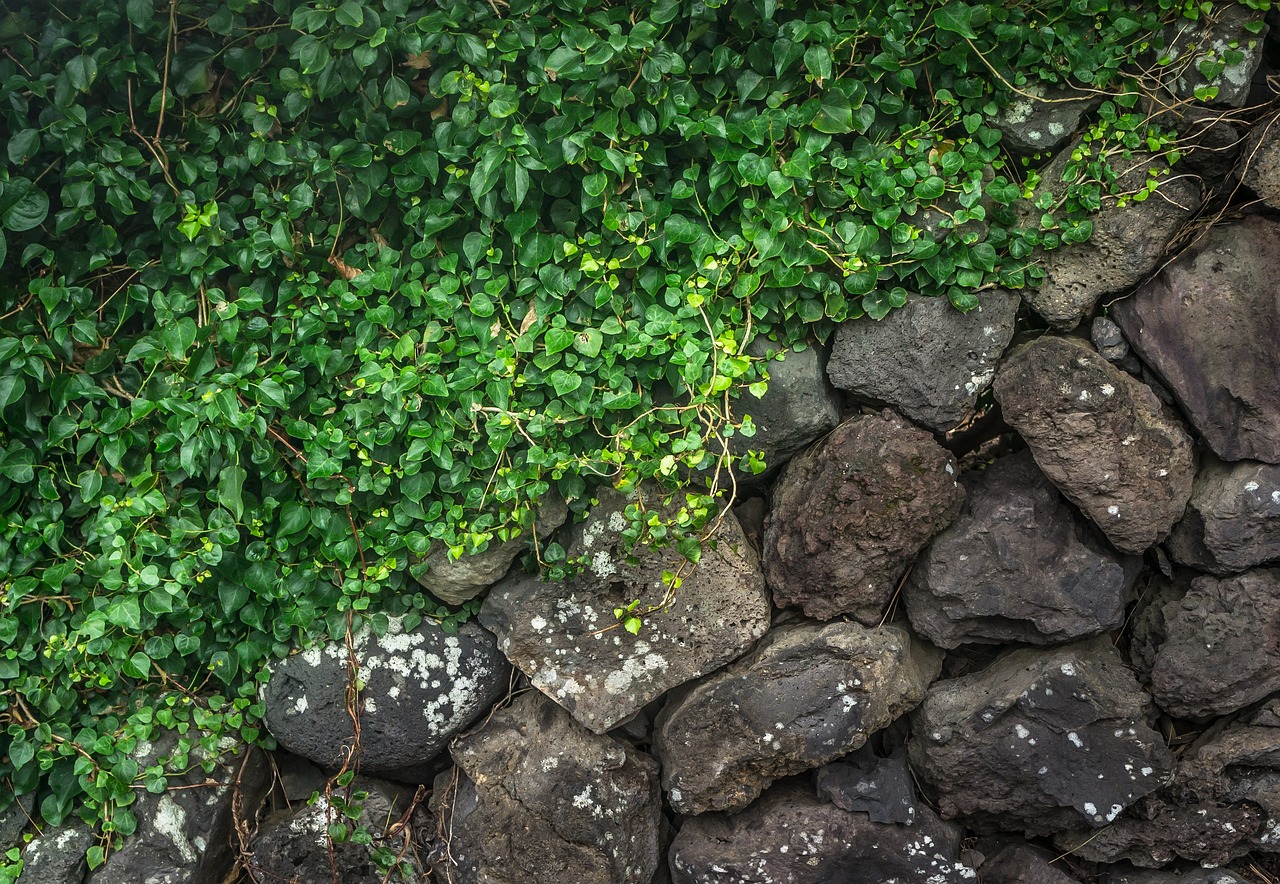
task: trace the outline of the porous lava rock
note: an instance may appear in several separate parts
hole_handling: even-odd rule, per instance
[[[86,852],[96,841],[97,836],[89,826],[77,819],[57,827],[50,827],[44,832],[36,835],[24,848],[21,857],[23,864],[21,876],[22,884],[82,884],[87,867]]]
[[[354,636],[350,657],[344,642],[329,642],[276,662],[263,692],[266,727],[284,748],[329,769],[342,767],[355,740],[348,703],[349,665],[353,657],[358,669],[361,731],[358,762],[361,772],[412,782],[428,781],[438,769],[429,766],[453,734],[469,725],[509,689],[510,670],[492,635],[474,623],[466,623],[452,635],[430,620],[406,630],[402,620],[393,618],[386,634],[380,636],[365,627]]]
[[[1054,857],[1041,850],[1026,844],[1013,843],[1003,846],[979,867],[980,880],[985,884],[1079,884],[1079,879],[1069,875],[1053,863]]]
[[[1113,821],[1129,804],[1160,787],[1172,766],[1172,757],[1161,736],[1147,725],[1152,703],[1109,642],[1101,637],[1050,650],[1028,649],[1007,652],[978,673],[935,682],[913,716],[909,755],[914,772],[936,793],[940,812],[945,819],[959,818],[980,831],[1023,831],[1029,836],[1050,835],[1074,824],[1100,828]]]
[[[628,500],[616,492],[606,491],[586,521],[569,529],[567,555],[586,559],[584,570],[564,581],[545,582],[536,575],[513,574],[493,588],[480,611],[480,621],[497,635],[502,652],[542,691],[564,707],[587,728],[601,734],[619,724],[667,690],[713,670],[744,654],[769,628],[772,609],[756,557],[732,512],[726,512],[714,542],[705,548],[696,567],[686,569],[681,584],[669,599],[662,572],[675,570],[678,557],[671,549],[637,548],[630,563],[624,551],[622,533],[629,523],[624,511]],[[644,614],[641,632],[633,636],[621,627],[613,611],[636,600]],[[648,501],[654,512],[667,512]]]
[[[999,359],[1012,338],[1019,297],[997,287],[982,294],[978,308],[963,314],[944,297],[910,297],[905,305],[875,323],[864,318],[845,322],[838,328],[827,369],[832,384],[863,399],[888,404],[917,424],[944,433],[973,416],[976,400],[991,384]]]
[[[915,825],[909,826],[872,822],[865,813],[845,811],[814,795],[810,786],[790,783],[777,785],[744,811],[734,814],[706,814],[685,820],[669,853],[672,884],[758,884],[775,881],[790,884],[885,884],[889,882],[931,882],[935,884],[972,884],[976,874],[959,862],[960,828],[939,821],[927,808],[921,806]]]
[[[1195,474],[1192,442],[1179,422],[1165,413],[1150,388],[1112,366],[1083,341],[1048,335],[1013,350],[998,374],[993,388],[1006,420],[1022,435],[1042,472],[1101,529],[1111,543],[1123,552],[1139,553],[1164,538],[1185,510]]]
[[[1102,632],[1122,624],[1128,595],[1142,563],[1137,557],[1121,555],[1100,539],[1036,466],[1028,451],[1004,457],[983,471],[965,473],[960,479],[966,490],[965,507],[960,516],[924,549],[912,569],[903,595],[913,628],[934,644],[949,649],[968,642],[1054,644]]]
[[[432,802],[448,841],[436,876],[456,884],[648,884],[659,864],[661,805],[657,764],[648,756],[611,736],[593,734],[574,721],[562,708],[539,693],[530,690],[493,715],[482,728],[459,739],[451,749],[456,768],[437,777]]]
[[[874,630],[849,621],[824,624],[793,622],[774,628],[751,653],[671,699],[657,721],[653,750],[663,769],[663,784],[673,809],[681,814],[740,810],[752,802],[773,780],[817,767],[863,745],[871,735],[917,704],[941,667],[941,653],[914,640],[904,629],[890,626]]]
[[[773,487],[773,506],[766,523],[764,543],[765,572],[778,605],[797,605],[809,616],[826,620],[846,613],[868,626],[877,624],[902,575],[920,549],[957,516],[963,498],[956,461],[933,437],[890,411],[850,418],[817,445],[793,459]]]
[[[870,744],[863,747],[839,760],[825,765],[817,771],[815,780],[818,793],[839,808],[852,812],[865,812],[872,822],[914,824],[917,802],[914,782],[906,761],[905,746],[898,746],[886,757],[878,756]]]
[[[1173,561],[1219,575],[1242,571],[1280,557],[1280,465],[1246,461],[1229,464],[1207,457],[1197,474],[1187,512],[1168,538],[1167,547]]]
[[[1166,26],[1163,33],[1165,46],[1161,54],[1163,69],[1172,73],[1164,84],[1177,98],[1187,102],[1197,100],[1197,90],[1210,89],[1215,91],[1211,100],[1215,106],[1243,107],[1248,101],[1253,76],[1263,57],[1263,48],[1268,29],[1260,12],[1249,8],[1247,3],[1229,3],[1213,7],[1213,15],[1200,16],[1194,21],[1182,18]],[[1222,67],[1211,78],[1204,75],[1213,67],[1200,64],[1205,58],[1222,62]],[[1233,54],[1239,56],[1227,64]],[[1252,26],[1261,28],[1255,31],[1248,30]]]
[[[1241,151],[1240,176],[1242,183],[1251,189],[1272,209],[1280,209],[1280,114],[1272,114],[1257,122],[1246,139]]]
[[[1280,464],[1280,349],[1274,345],[1280,334],[1280,222],[1253,215],[1237,223],[1215,225],[1131,296],[1112,305],[1109,311],[1140,358],[1156,372],[1176,398],[1191,423],[1218,456],[1227,461],[1252,460]]]

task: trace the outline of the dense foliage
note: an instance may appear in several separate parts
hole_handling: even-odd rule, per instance
[[[825,335],[843,319],[882,316],[916,292],[972,309],[985,286],[1034,283],[1034,250],[1084,238],[1107,181],[1107,152],[1163,144],[1134,112],[1133,72],[1161,15],[1200,14],[1211,6],[1064,0],[999,3],[523,0],[138,0],[64,5],[9,0],[0,11],[0,262],[0,778],[20,794],[43,787],[40,814],[54,824],[76,810],[111,833],[129,834],[134,784],[163,789],[161,769],[138,770],[133,748],[159,728],[260,739],[256,690],[266,661],[309,632],[343,633],[355,618],[385,629],[387,615],[454,616],[416,588],[410,572],[434,543],[461,555],[529,529],[535,503],[553,487],[580,513],[595,483],[657,478],[689,495],[673,526],[638,518],[630,532],[685,537],[715,512],[735,396],[765,379],[743,348],[760,335],[785,345]],[[1115,91],[1058,200],[1018,215],[1030,183],[1002,152],[992,115],[1018,91],[1066,80]],[[562,549],[544,544],[537,555],[553,573],[564,566]]]

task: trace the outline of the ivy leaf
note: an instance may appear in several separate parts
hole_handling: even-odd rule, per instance
[[[841,93],[829,91],[823,95],[820,102],[819,111],[812,121],[812,125],[817,131],[827,134],[843,134],[853,131],[854,127],[853,115],[853,109],[849,99]]]
[[[971,40],[977,39],[978,35],[974,30],[972,22],[974,11],[967,3],[959,2],[950,2],[933,12],[933,19],[936,27],[940,30],[954,33]]]
[[[497,182],[503,162],[506,158],[506,150],[497,143],[489,142],[477,162],[470,181],[470,189],[473,199],[479,200],[493,189]]]

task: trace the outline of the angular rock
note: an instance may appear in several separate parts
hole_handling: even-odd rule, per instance
[[[1129,619],[1129,659],[1136,673],[1144,683],[1149,683],[1151,671],[1160,647],[1168,640],[1167,624],[1164,613],[1170,602],[1179,602],[1189,589],[1191,580],[1197,575],[1184,569],[1178,569],[1170,576],[1158,573],[1149,573],[1137,590],[1138,601],[1135,605]],[[1177,604],[1169,610],[1177,610]]]
[[[864,812],[872,822],[911,824],[915,821],[917,800],[913,780],[906,762],[905,747],[899,747],[888,757],[878,757],[870,746],[865,746],[841,760],[825,765],[817,771],[816,782],[818,794],[842,810],[853,812]]]
[[[658,719],[653,746],[672,808],[679,814],[740,810],[752,802],[774,780],[819,766],[863,745],[871,735],[917,704],[941,667],[941,654],[913,640],[905,630],[891,626],[873,630],[855,623],[839,622],[830,624],[790,623],[774,628],[751,653],[669,701]]]
[[[1069,875],[1058,866],[1051,864],[1055,857],[1026,844],[1008,844],[980,866],[980,880],[985,884],[1079,884],[1079,879]]]
[[[1195,22],[1182,18],[1165,27],[1163,34],[1165,44],[1161,56],[1168,59],[1166,70],[1177,72],[1177,76],[1164,84],[1177,98],[1187,101],[1195,100],[1197,89],[1208,88],[1217,89],[1211,104],[1239,108],[1247,103],[1254,72],[1262,59],[1267,27],[1255,34],[1248,31],[1245,25],[1264,21],[1263,13],[1252,10],[1242,3],[1215,5],[1212,15],[1205,15]],[[1204,77],[1200,61],[1225,61],[1225,55],[1236,50],[1243,56],[1236,63],[1227,65],[1212,79]]]
[[[975,873],[958,861],[960,829],[939,821],[927,808],[921,806],[916,824],[910,827],[872,822],[865,813],[849,813],[813,795],[811,789],[791,784],[775,786],[745,811],[735,814],[707,814],[685,820],[670,850],[671,884],[760,884],[765,881],[792,884],[883,884],[887,882],[930,882],[934,884],[972,884]]]
[[[1255,123],[1241,151],[1239,175],[1243,184],[1253,190],[1271,209],[1280,209],[1280,114],[1272,114]]]
[[[579,722],[599,734],[611,729],[669,689],[711,671],[740,656],[768,629],[772,609],[756,557],[732,513],[726,513],[714,544],[706,547],[697,566],[688,570],[672,599],[667,599],[662,571],[675,569],[678,555],[671,550],[637,549],[635,564],[625,562],[621,533],[629,523],[623,512],[628,501],[613,491],[603,494],[587,521],[568,529],[567,554],[588,561],[581,573],[564,581],[544,582],[536,575],[513,574],[492,589],[480,612],[480,621],[497,635],[502,652],[530,678],[531,683],[567,709]],[[643,617],[643,627],[636,637],[621,629],[613,612],[639,599],[638,611],[654,610]],[[648,511],[662,510],[649,501]]]
[[[1192,581],[1190,591],[1179,601],[1168,603],[1163,611],[1168,638],[1156,654],[1151,675],[1152,690],[1159,706],[1176,717],[1199,718],[1230,713],[1280,690],[1280,569],[1258,569],[1230,578],[1199,577]]]
[[[412,782],[426,781],[436,772],[429,764],[443,749],[452,735],[471,724],[508,690],[510,670],[492,635],[473,623],[463,624],[456,634],[448,634],[430,620],[406,631],[401,619],[393,619],[388,633],[380,637],[365,628],[354,637],[353,650],[359,667],[361,712],[360,771]],[[276,664],[262,694],[266,707],[265,724],[274,737],[287,749],[332,770],[342,766],[353,740],[353,726],[347,706],[348,652],[343,642],[334,642],[288,657]]]
[[[957,461],[929,435],[887,410],[879,415],[862,415],[845,422],[820,443],[792,460],[773,487],[773,508],[766,522],[764,558],[766,576],[779,605],[799,605],[808,616],[826,620],[847,613],[866,625],[878,624],[900,578],[919,550],[957,515],[964,494],[957,482]]]
[[[1129,348],[1119,327],[1108,317],[1099,316],[1094,318],[1091,327],[1091,340],[1101,356],[1109,362],[1117,363],[1124,359],[1129,353]]]
[[[1074,824],[1101,827],[1114,820],[1129,804],[1160,787],[1172,766],[1172,757],[1161,736],[1146,724],[1152,705],[1107,639],[1098,638],[1051,650],[1017,650],[1001,656],[982,672],[935,683],[913,716],[909,756],[915,774],[934,789],[943,818],[960,818],[979,831],[1001,829],[1036,836],[1054,833]]]
[[[1180,424],[1164,413],[1151,389],[1110,365],[1088,345],[1074,339],[1046,336],[1014,350],[1001,369],[993,387],[1006,419],[1025,439],[1043,473],[1102,530],[1112,544],[1125,553],[1140,553],[1163,538],[1182,515],[1191,492],[1194,470],[1192,442]]]
[[[270,767],[264,751],[240,743],[215,757],[213,771],[206,773],[198,763],[186,772],[169,778],[167,790],[157,795],[139,789],[131,809],[138,821],[138,830],[107,858],[106,862],[87,877],[84,884],[221,884],[236,863],[237,853],[232,847],[235,819],[250,820],[270,788]],[[155,764],[166,764],[179,747],[177,733],[170,731],[154,743],[139,742],[134,755],[141,771]],[[208,756],[198,746],[190,753],[192,762],[208,760]]]
[[[83,822],[77,820],[56,828],[51,828],[33,838],[22,852],[23,869],[20,878],[22,884],[82,884],[87,867],[86,852],[97,840],[95,833]]]
[[[437,598],[451,605],[461,605],[474,598],[508,573],[516,557],[526,550],[531,540],[547,537],[564,523],[568,515],[568,509],[561,497],[553,492],[543,497],[538,508],[533,532],[528,532],[501,542],[494,542],[484,551],[452,560],[445,546],[435,542],[422,561],[429,567],[416,576],[417,581]]]
[[[1280,466],[1249,461],[1228,464],[1214,459],[1203,463],[1196,478],[1186,515],[1175,527],[1167,542],[1170,558],[1180,563],[1219,575],[1240,571],[1280,558]]]
[[[1130,159],[1112,158],[1111,165],[1118,175],[1116,185],[1124,191],[1135,191],[1145,185],[1152,170],[1162,179],[1155,195],[1145,200],[1118,206],[1114,198],[1105,198],[1101,209],[1092,215],[1093,233],[1086,242],[1035,253],[1046,274],[1040,284],[1023,290],[1022,299],[1056,329],[1071,330],[1092,312],[1102,295],[1122,291],[1141,281],[1164,257],[1169,243],[1202,201],[1199,186],[1187,177],[1171,176],[1164,160],[1136,150]],[[1078,142],[1074,142],[1058,154],[1042,172],[1042,183],[1036,197],[1049,192],[1060,198],[1066,187],[1062,180]],[[1040,211],[1029,203],[1023,224],[1038,225]]]
[[[1280,331],[1280,223],[1256,215],[1237,223],[1214,226],[1131,297],[1116,303],[1109,310],[1140,357],[1159,374],[1189,419],[1218,457],[1230,461],[1249,459],[1280,464],[1280,350],[1273,345]]]
[[[827,370],[833,384],[864,399],[887,403],[915,422],[939,432],[946,432],[972,416],[977,398],[991,383],[999,359],[1012,337],[1019,297],[999,288],[982,294],[980,307],[964,315],[944,297],[911,297],[903,308],[893,311],[880,321],[865,319],[847,321],[838,328]]]
[[[1063,146],[1077,131],[1082,117],[1093,110],[1101,101],[1100,97],[1054,86],[1029,85],[997,114],[993,124],[1003,135],[1001,144],[1013,154],[1023,156],[1054,151]]]
[[[1142,563],[1139,558],[1118,554],[1099,538],[1036,466],[1028,451],[1000,459],[981,473],[965,473],[960,479],[966,490],[965,511],[920,554],[907,581],[904,596],[913,627],[937,646],[951,649],[965,642],[1052,644],[1096,634],[1121,625],[1129,593]]]
[[[441,831],[448,833],[443,874],[454,884],[648,884],[658,866],[661,807],[657,765],[650,757],[611,737],[587,732],[557,705],[536,692],[527,692],[493,715],[483,728],[458,740],[451,750],[457,768],[437,777],[432,804],[441,819]]]
[[[38,812],[35,792],[13,797],[13,801],[0,811],[0,856],[19,843],[22,834],[37,816]]]

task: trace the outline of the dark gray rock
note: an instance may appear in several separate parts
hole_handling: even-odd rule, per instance
[[[1053,865],[1054,856],[1026,844],[1008,844],[992,855],[979,869],[980,879],[984,884],[1079,884],[1079,880],[1063,871],[1060,866]]]
[[[914,783],[907,765],[904,747],[899,747],[888,757],[878,757],[869,745],[864,746],[841,760],[824,765],[818,770],[816,778],[817,792],[843,811],[864,812],[872,822],[912,825],[915,820],[917,802]]]
[[[941,653],[913,640],[905,630],[891,626],[873,630],[855,623],[839,622],[824,625],[800,622],[775,627],[751,653],[669,701],[658,720],[653,750],[663,769],[663,784],[673,809],[679,814],[740,810],[752,802],[773,780],[815,768],[863,745],[873,733],[916,705],[941,668]]]
[[[914,422],[943,433],[972,417],[977,397],[990,386],[1000,357],[1012,337],[1019,297],[999,288],[982,293],[980,306],[966,315],[954,308],[946,297],[911,297],[903,308],[893,311],[877,322],[865,318],[844,322],[837,331],[827,370],[833,384],[866,400],[888,403]]]
[[[1069,330],[1080,324],[1093,310],[1102,295],[1122,291],[1141,281],[1164,257],[1169,243],[1201,203],[1200,186],[1192,179],[1172,174],[1165,160],[1137,150],[1130,159],[1112,158],[1109,164],[1118,175],[1116,186],[1122,191],[1136,191],[1147,183],[1151,170],[1161,179],[1156,194],[1142,201],[1119,205],[1114,197],[1104,197],[1102,208],[1091,216],[1094,231],[1088,241],[1047,251],[1037,250],[1036,258],[1046,273],[1039,285],[1023,290],[1022,299],[1056,329]],[[1063,177],[1079,142],[1072,142],[1042,172],[1042,182],[1035,197],[1051,192],[1056,200],[1066,192]],[[1027,203],[1023,224],[1038,226],[1040,210]]]
[[[568,509],[561,497],[552,491],[543,497],[538,508],[533,529],[504,541],[493,540],[484,551],[454,559],[450,557],[448,548],[436,541],[422,561],[427,565],[426,570],[414,568],[417,581],[437,598],[451,605],[461,605],[474,598],[508,573],[515,558],[528,549],[530,543],[547,537],[564,523],[568,515]]]
[[[1164,84],[1177,98],[1187,101],[1194,100],[1196,90],[1203,87],[1216,88],[1217,92],[1211,103],[1217,106],[1242,107],[1247,103],[1253,75],[1262,58],[1267,28],[1265,24],[1259,33],[1253,34],[1246,29],[1247,23],[1264,21],[1264,14],[1250,9],[1243,3],[1216,4],[1211,15],[1205,15],[1193,22],[1181,16],[1163,30],[1164,45],[1161,57],[1168,60],[1163,70],[1175,73]],[[1228,65],[1215,77],[1207,80],[1200,67],[1202,61],[1225,61],[1224,57],[1229,50],[1239,51],[1244,57],[1236,63]]]
[[[394,618],[386,635],[379,637],[365,627],[354,637],[353,648],[359,667],[361,736],[359,770],[412,782],[423,782],[435,773],[429,763],[443,750],[449,738],[481,716],[508,688],[510,671],[492,635],[473,623],[463,624],[456,634],[445,633],[435,622],[425,621],[412,630],[403,630],[402,621]],[[262,694],[266,706],[265,725],[284,748],[333,770],[342,766],[353,740],[353,726],[347,706],[348,654],[344,643],[334,641],[296,654],[276,663]]]
[[[441,831],[448,834],[444,860],[437,868],[437,878],[459,884],[648,884],[659,863],[661,803],[656,762],[611,736],[591,734],[554,703],[536,692],[527,692],[493,715],[483,728],[458,740],[451,750],[457,768],[437,777],[432,803],[441,820]]]
[[[1280,350],[1273,345],[1280,333],[1280,273],[1274,257],[1280,254],[1280,223],[1252,215],[1238,223],[1214,226],[1131,297],[1113,304],[1110,312],[1139,356],[1161,376],[1189,419],[1218,457],[1231,461],[1250,459],[1280,464]]]
[[[1197,475],[1187,513],[1174,529],[1167,542],[1170,557],[1177,562],[1219,575],[1242,571],[1280,557],[1280,466],[1249,461],[1228,464],[1214,459],[1206,459]]]
[[[138,829],[87,878],[85,884],[220,884],[236,864],[237,853],[232,847],[236,814],[245,823],[255,814],[270,786],[270,768],[264,751],[238,743],[211,757],[198,746],[190,751],[191,769],[169,778],[166,791],[159,794],[136,790],[137,799],[130,808],[138,820]],[[139,743],[134,754],[140,770],[168,762],[181,748],[178,735],[171,731],[154,743]],[[201,765],[207,762],[213,766],[207,773]]]
[[[1148,683],[1159,649],[1168,639],[1168,629],[1165,614],[1167,608],[1172,611],[1179,607],[1168,608],[1170,602],[1179,602],[1190,588],[1190,582],[1196,575],[1183,569],[1178,569],[1170,576],[1158,573],[1149,573],[1137,591],[1138,599],[1129,618],[1129,656],[1136,673],[1144,683]]]
[[[1059,150],[1076,132],[1084,115],[1092,111],[1101,101],[1100,97],[1068,88],[1040,85],[1029,85],[996,115],[993,125],[1003,133],[1002,146],[1015,155],[1026,156]]]
[[[1109,364],[1088,345],[1075,339],[1047,336],[1013,350],[998,375],[993,387],[1006,419],[1026,441],[1043,473],[1102,530],[1114,546],[1127,553],[1140,553],[1163,538],[1182,515],[1191,492],[1194,475],[1193,444],[1179,422],[1164,413],[1151,389]]]
[[[1152,705],[1108,640],[1098,638],[1048,651],[1037,649],[1008,652],[979,673],[935,683],[913,716],[909,756],[914,772],[935,791],[943,818],[961,818],[977,830],[1023,831],[1029,836],[1052,834],[1074,824],[1100,828],[1116,819],[1127,806],[1160,786],[1172,766],[1172,756],[1159,735],[1146,724]]]
[[[1247,880],[1227,870],[1199,868],[1182,871],[1159,871],[1147,870],[1113,873],[1099,880],[1106,884],[1250,884]]]
[[[958,514],[962,498],[956,461],[932,436],[887,410],[879,415],[862,415],[845,422],[820,443],[791,461],[773,489],[773,507],[766,522],[764,561],[766,575],[778,605],[799,605],[808,616],[826,620],[846,613],[868,626],[877,624],[902,575],[920,549]]]
[[[76,820],[55,828],[50,828],[30,841],[22,853],[23,869],[20,878],[22,884],[82,884],[87,867],[86,852],[97,840],[95,833],[83,822]]]
[[[1226,182],[1226,186],[1234,186],[1235,180],[1231,175],[1241,151],[1242,133],[1236,124],[1238,120],[1212,109],[1199,105],[1170,104],[1166,102],[1162,106],[1171,110],[1166,116],[1173,118],[1166,122],[1165,115],[1156,115],[1152,122],[1162,127],[1174,129],[1178,134],[1177,149],[1183,152],[1176,168],[1178,174],[1198,174],[1211,189],[1218,182]]]
[[[356,777],[349,797],[344,789],[337,789],[331,798],[322,793],[316,801],[270,817],[262,825],[251,846],[253,880],[264,882],[297,882],[301,884],[328,884],[336,879],[343,884],[417,884],[428,879],[417,863],[417,841],[434,837],[435,829],[425,807],[413,803],[414,791],[369,778]],[[373,846],[386,846],[405,859],[398,874],[389,878],[379,867],[371,850]],[[350,831],[358,825],[374,838],[374,844],[362,843],[349,837],[331,842],[328,826],[345,823]],[[359,816],[354,822],[343,815],[344,805],[359,806]]]
[[[1117,363],[1124,359],[1129,353],[1129,348],[1119,327],[1108,317],[1098,316],[1093,319],[1091,326],[1091,340],[1101,356],[1109,362]]]
[[[1163,612],[1168,637],[1157,653],[1151,675],[1152,689],[1158,705],[1173,715],[1186,718],[1199,718],[1230,713],[1280,690],[1280,569],[1258,569],[1230,578],[1199,577],[1192,581],[1190,591],[1179,601],[1167,603]]]
[[[1257,122],[1246,139],[1241,151],[1239,176],[1243,184],[1251,189],[1272,209],[1280,209],[1280,114],[1272,114]]]
[[[37,816],[36,796],[33,792],[18,796],[13,796],[13,801],[0,811],[0,856],[20,841],[22,834]]]
[[[960,478],[966,490],[965,511],[920,554],[906,583],[905,602],[913,627],[937,646],[950,649],[967,642],[1052,644],[1099,633],[1121,625],[1129,592],[1141,566],[1140,558],[1118,554],[1099,538],[1038,469],[1028,451],[1000,459],[981,473],[966,473]]]
[[[920,807],[916,824],[910,827],[872,822],[865,813],[849,813],[813,795],[812,789],[792,784],[778,785],[744,811],[736,814],[706,814],[684,821],[669,854],[673,884],[760,884],[765,881],[792,884],[903,884],[918,882],[937,884],[972,884],[975,873],[958,861],[960,830],[938,820],[926,807]]]
[[[599,734],[611,729],[669,689],[711,671],[740,656],[770,627],[771,605],[755,556],[732,512],[726,512],[714,544],[705,548],[697,566],[687,570],[680,587],[668,599],[662,573],[675,570],[681,558],[672,550],[637,549],[635,562],[629,564],[621,550],[626,500],[613,491],[604,494],[586,522],[571,527],[566,547],[569,556],[586,558],[585,570],[568,580],[547,583],[535,575],[513,574],[492,589],[480,612],[480,621],[497,635],[502,652],[530,678],[531,683],[567,709],[579,722]],[[612,612],[638,599],[644,616],[641,632],[635,637],[622,629]],[[646,511],[669,513],[647,492]]]

